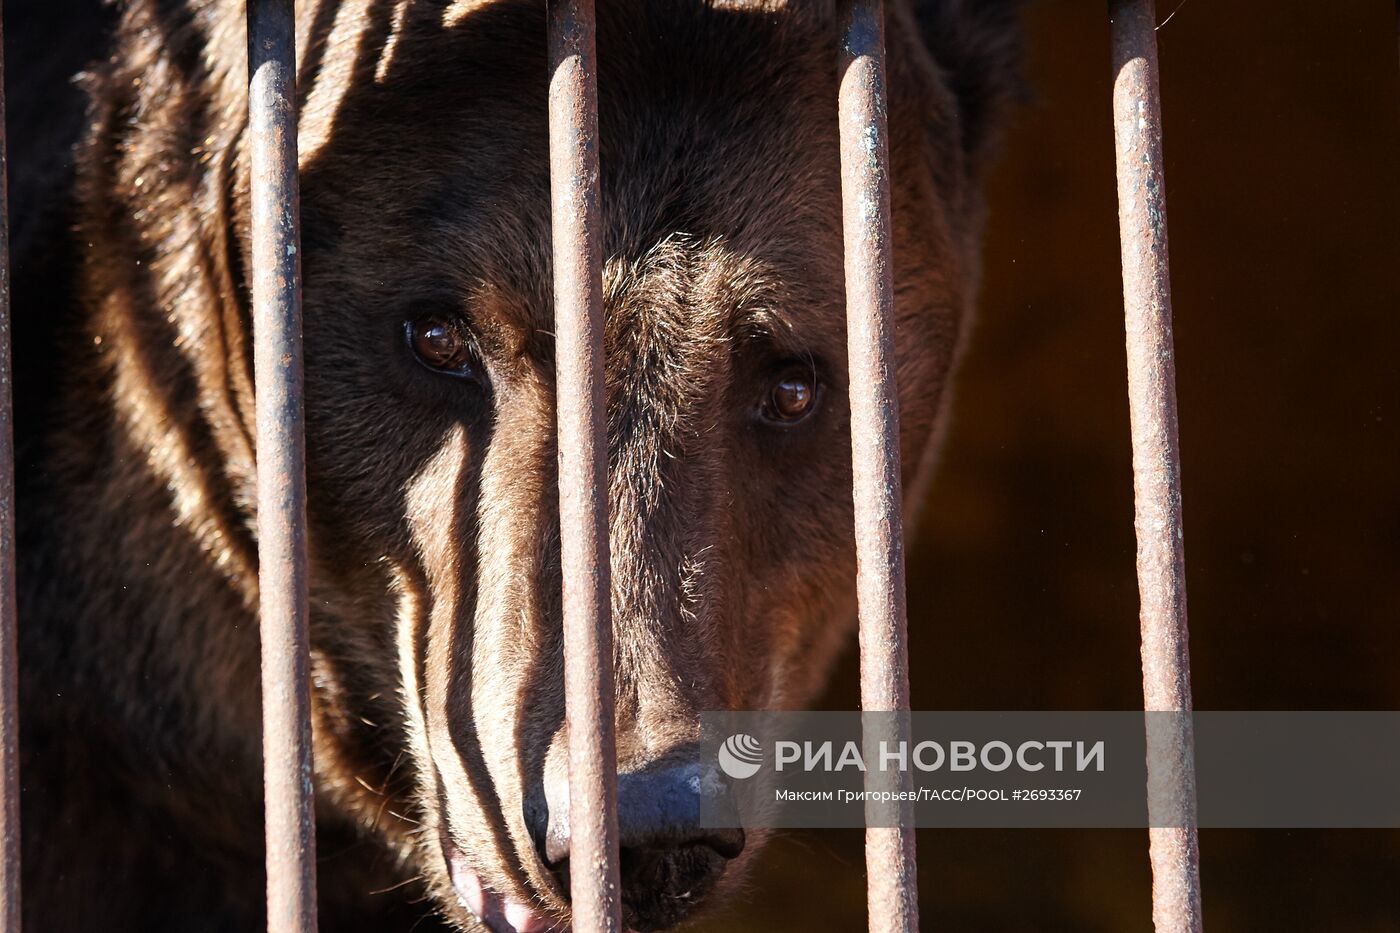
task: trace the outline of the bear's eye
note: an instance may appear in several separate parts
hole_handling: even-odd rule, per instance
[[[450,320],[437,317],[425,317],[405,322],[405,334],[407,343],[420,363],[433,371],[462,378],[476,378],[475,360],[468,342],[460,327]]]
[[[814,374],[809,368],[788,370],[771,384],[759,412],[766,421],[782,425],[794,424],[810,416],[817,407],[819,387]]]

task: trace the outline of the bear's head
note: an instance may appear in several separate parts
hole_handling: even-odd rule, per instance
[[[301,154],[307,427],[317,771],[321,806],[387,839],[455,923],[534,931],[568,919],[568,849],[545,39],[543,0],[328,0],[300,5]],[[761,837],[678,826],[665,812],[705,710],[791,708],[812,702],[854,621],[854,558],[837,115],[838,22],[833,3],[612,0],[599,4],[598,45],[612,597],[625,922],[634,930],[665,929],[733,880]],[[975,287],[982,162],[990,125],[1011,84],[1006,3],[889,3],[887,71],[898,376],[905,488],[912,503],[922,487]],[[174,34],[147,39],[135,89],[170,131],[122,150],[201,158],[187,197],[160,201],[213,257],[154,258],[158,290],[201,338],[181,346],[192,366],[214,446],[224,451],[235,511],[247,514],[252,472],[239,459],[249,437],[246,186],[241,3],[210,0]],[[206,290],[191,285],[201,262],[222,272]],[[133,204],[143,203],[138,165],[124,184]],[[194,73],[214,91],[175,93]]]

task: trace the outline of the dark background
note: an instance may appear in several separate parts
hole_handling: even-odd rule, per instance
[[[1160,32],[1195,702],[1200,709],[1400,709],[1400,181],[1400,62],[1393,0],[1186,0]],[[913,700],[922,709],[1133,709],[1141,706],[1130,462],[1105,4],[1091,0],[1045,0],[1028,10],[1028,74],[1034,98],[1018,111],[991,179],[984,290],[977,334],[962,373],[944,463],[909,563]],[[923,928],[962,931],[1150,931],[1146,831],[928,831],[918,835]],[[1204,831],[1200,836],[1207,931],[1400,931],[1400,832],[1396,831]],[[863,849],[859,832],[787,835],[768,850],[744,904],[709,923],[713,930],[859,930],[865,926]],[[847,657],[827,705],[857,708],[856,664]],[[1160,21],[1180,0],[1159,0]]]

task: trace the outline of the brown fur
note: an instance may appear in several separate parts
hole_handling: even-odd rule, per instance
[[[452,839],[493,889],[564,917],[560,886],[536,857],[526,812],[543,805],[543,780],[564,768],[542,2],[323,1],[301,3],[301,124],[316,756],[323,930],[393,929],[419,918],[418,890],[449,923],[471,925],[446,876],[442,843]],[[17,241],[20,384],[26,929],[249,930],[261,924],[261,824],[243,15],[232,0],[132,0],[84,84],[89,104],[70,181],[61,151],[17,155],[16,184],[38,218]],[[835,17],[828,4],[613,0],[600,4],[599,43],[619,767],[630,771],[662,760],[695,739],[700,709],[796,707],[812,700],[851,626],[853,574],[835,98]],[[902,441],[909,487],[925,462],[975,286],[980,166],[995,113],[1010,87],[1000,5],[890,4],[889,81]],[[464,317],[490,378],[482,389],[421,369],[404,350],[401,322],[425,311]],[[823,383],[820,412],[790,430],[759,425],[752,415],[777,365],[807,359]],[[52,13],[31,2],[21,36],[101,17],[82,0]],[[60,119],[32,103],[57,85],[11,84],[29,121]]]

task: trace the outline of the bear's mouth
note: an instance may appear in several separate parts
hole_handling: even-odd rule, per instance
[[[484,884],[480,876],[456,847],[449,844],[444,852],[453,886],[460,902],[465,909],[492,933],[569,933],[569,924],[551,917],[532,905],[502,896]]]
[[[483,882],[480,875],[458,848],[448,842],[444,851],[452,884],[461,905],[480,923],[493,933],[570,933],[569,924],[552,916],[533,905],[501,895]],[[634,924],[642,930],[667,928],[680,921],[688,912],[690,893],[681,897],[682,902],[669,910],[657,909],[651,911],[655,916],[629,923],[627,933],[639,933],[630,927]],[[709,883],[698,885],[694,894],[700,896],[708,892]],[[669,875],[675,872],[675,866],[667,863],[666,870]],[[623,912],[631,914],[630,905]],[[691,856],[699,857],[698,849]]]

